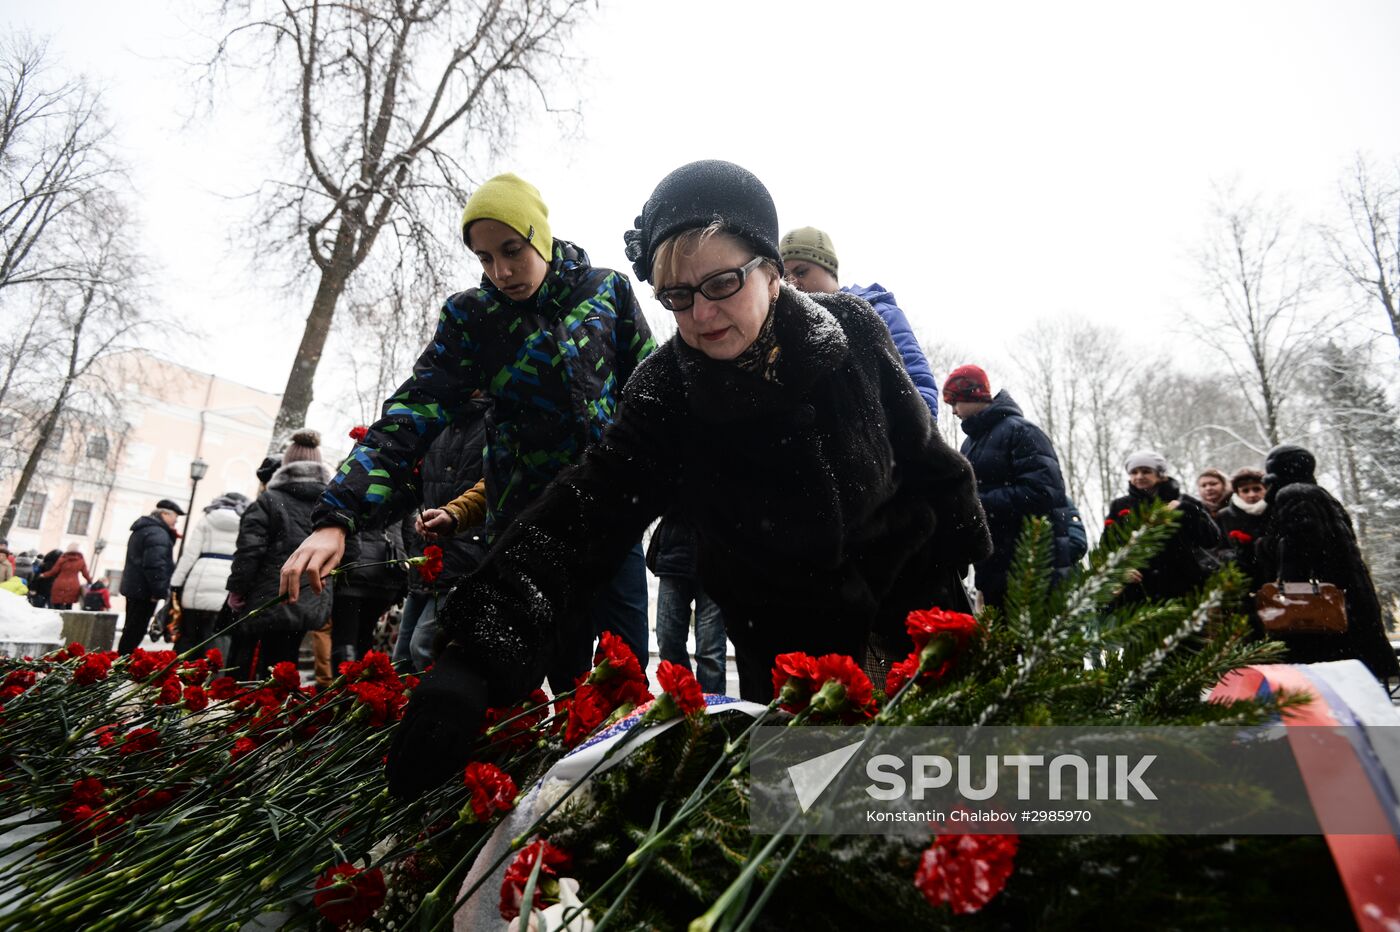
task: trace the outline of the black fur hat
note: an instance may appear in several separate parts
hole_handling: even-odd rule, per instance
[[[690,229],[702,228],[717,220],[721,221],[725,229],[750,244],[758,255],[770,258],[782,269],[779,242],[780,233],[775,205],[767,189],[758,178],[740,166],[723,160],[703,160],[687,164],[668,174],[657,186],[636,219],[634,228],[624,233],[627,255],[639,280],[651,282],[653,262],[657,248],[669,238]]]

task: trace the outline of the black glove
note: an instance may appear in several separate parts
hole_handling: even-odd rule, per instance
[[[468,666],[460,648],[450,647],[444,650],[413,691],[402,720],[398,725],[387,756],[386,769],[390,793],[410,802],[460,774],[470,759],[487,705],[487,680]]]

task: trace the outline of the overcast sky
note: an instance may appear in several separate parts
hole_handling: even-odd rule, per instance
[[[587,57],[583,135],[560,144],[547,122],[524,134],[513,154],[479,172],[515,171],[537,184],[549,205],[554,233],[585,245],[596,263],[626,270],[621,237],[656,182],[674,167],[696,158],[727,158],[751,168],[773,191],[783,229],[811,224],[829,231],[839,250],[844,282],[877,280],[893,291],[922,337],[997,359],[1007,339],[1041,317],[1069,312],[1132,329],[1156,342],[1173,338],[1184,311],[1199,301],[1189,253],[1205,228],[1212,183],[1236,179],[1243,189],[1287,199],[1304,218],[1334,210],[1337,180],[1358,149],[1388,160],[1400,153],[1396,87],[1400,87],[1400,4],[1387,0],[1135,3],[998,2],[971,3],[604,0],[576,45]],[[49,35],[62,63],[102,85],[122,149],[132,166],[146,248],[155,261],[160,309],[199,332],[199,339],[172,335],[170,346],[191,365],[267,390],[281,391],[310,300],[275,292],[229,235],[250,206],[243,195],[277,172],[270,114],[242,111],[231,93],[212,116],[187,126],[194,86],[178,61],[208,51],[192,27],[212,29],[193,2],[3,1],[6,23]],[[643,287],[644,307],[661,332],[673,329]],[[480,271],[462,250],[461,285],[473,283]],[[329,356],[317,392],[330,392],[336,372]]]

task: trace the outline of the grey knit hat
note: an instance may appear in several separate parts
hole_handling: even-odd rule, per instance
[[[1169,468],[1166,458],[1160,453],[1150,450],[1140,450],[1129,455],[1125,462],[1125,471],[1131,473],[1135,468],[1146,467],[1151,468],[1160,475],[1167,475]]]

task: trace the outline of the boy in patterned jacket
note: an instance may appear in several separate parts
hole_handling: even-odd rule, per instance
[[[479,390],[490,396],[481,508],[488,545],[534,500],[562,469],[576,462],[614,420],[620,392],[636,366],[655,346],[627,275],[591,265],[582,248],[551,236],[547,208],[533,185],[510,173],[487,180],[468,200],[461,223],[462,238],[483,265],[482,284],[446,299],[433,340],[417,361],[412,375],[384,404],[381,417],[351,451],[323,495],[314,520],[316,530],[283,567],[282,587],[294,597],[304,573],[314,590],[342,558],[345,535],[383,517],[393,493],[416,484],[414,469],[432,442]],[[647,657],[647,600],[644,560],[639,540],[611,581],[598,580],[598,592],[561,635],[569,641],[549,679],[554,690],[572,688],[574,675],[588,668],[594,634],[610,629],[624,638],[645,668]],[[427,532],[446,535],[467,527],[451,512],[425,513]]]

